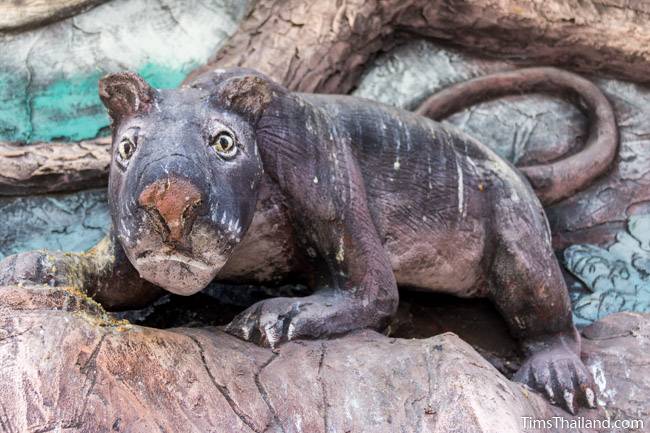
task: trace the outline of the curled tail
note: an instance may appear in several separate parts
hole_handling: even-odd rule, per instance
[[[417,113],[438,120],[442,119],[471,105],[502,96],[532,92],[569,93],[578,97],[586,105],[583,110],[589,119],[590,129],[589,135],[584,147],[577,153],[554,162],[529,166],[518,167],[527,177],[543,204],[550,204],[570,196],[589,185],[591,181],[607,170],[617,154],[618,132],[614,111],[610,103],[598,87],[589,81],[577,75],[551,67],[538,67],[498,73],[477,78],[451,86],[431,96],[417,109]]]

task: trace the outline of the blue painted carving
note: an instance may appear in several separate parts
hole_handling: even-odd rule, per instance
[[[564,253],[565,267],[585,285],[588,291],[572,291],[572,297],[575,319],[578,324],[585,325],[612,313],[620,311],[630,311],[645,312],[650,311],[650,215],[639,215],[628,218],[627,231],[619,232],[616,242],[607,249],[588,244],[574,245],[566,249]]]

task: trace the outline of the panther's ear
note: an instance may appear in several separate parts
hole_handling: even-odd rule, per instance
[[[270,82],[264,78],[254,75],[245,75],[228,79],[220,86],[219,99],[226,107],[248,118],[251,122],[256,123],[263,112],[271,102],[273,93]]]
[[[141,77],[137,74],[132,72],[121,72],[108,75],[99,80],[99,95],[103,103],[108,110],[110,116],[115,124],[119,123],[123,118],[141,112],[146,112],[150,107],[155,96],[155,90]]]

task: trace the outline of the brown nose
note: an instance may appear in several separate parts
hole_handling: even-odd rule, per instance
[[[174,243],[180,243],[183,237],[190,229],[196,216],[196,209],[201,202],[201,194],[198,188],[188,180],[183,178],[173,176],[168,178],[158,180],[145,188],[140,195],[138,200],[139,204],[151,214],[157,222],[162,223],[162,234],[165,241],[170,241]]]

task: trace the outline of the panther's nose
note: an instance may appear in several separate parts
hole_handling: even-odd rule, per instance
[[[171,176],[156,181],[148,185],[139,196],[138,202],[153,218],[159,226],[164,241],[176,244],[181,243],[183,236],[189,232],[196,217],[198,207],[202,201],[201,191],[191,182],[184,178]]]

